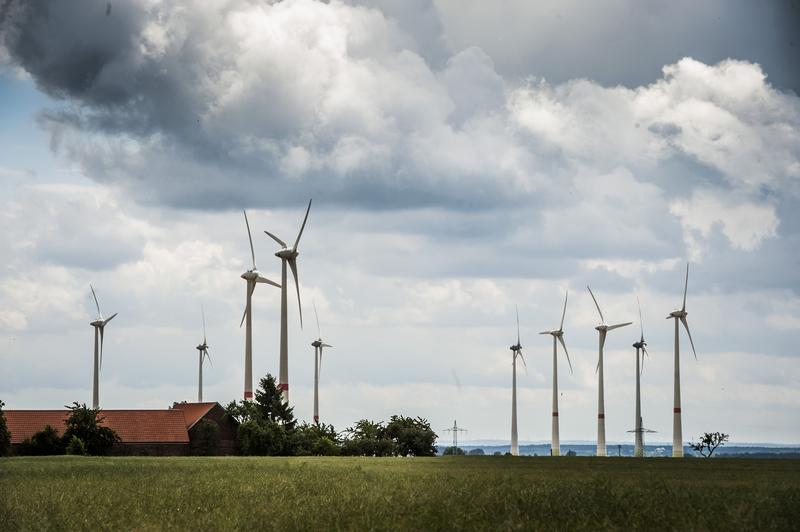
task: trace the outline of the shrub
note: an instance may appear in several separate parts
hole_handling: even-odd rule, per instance
[[[202,419],[198,424],[196,429],[197,439],[197,444],[193,450],[196,454],[205,456],[213,454],[219,444],[220,438],[220,430],[219,426],[215,421],[208,419]]]
[[[436,456],[436,448],[434,443],[438,437],[425,419],[417,417],[416,419],[409,417],[393,415],[390,420],[386,428],[386,435],[394,441],[395,449],[395,454],[402,456]]]
[[[302,423],[296,430],[294,434],[292,447],[295,455],[332,456],[341,454],[340,439],[332,425]]]
[[[73,435],[69,441],[67,445],[65,450],[67,455],[76,455],[81,456],[86,455],[86,447],[83,441],[77,436]]]
[[[479,448],[475,449],[473,449],[468,452],[468,455],[474,456],[475,455],[485,455],[485,453],[483,449]]]
[[[63,454],[64,450],[61,439],[58,434],[52,426],[46,425],[43,430],[36,433],[31,437],[24,440],[19,450],[19,455],[45,456],[48,455],[58,455]]]
[[[113,430],[100,424],[104,418],[99,416],[100,410],[88,408],[85,404],[74,403],[70,408],[71,412],[66,422],[66,430],[64,434],[64,441],[69,443],[74,435],[84,443],[87,455],[107,455],[119,438]]]
[[[451,455],[464,455],[466,454],[464,450],[459,447],[447,446],[442,454],[446,456]]]

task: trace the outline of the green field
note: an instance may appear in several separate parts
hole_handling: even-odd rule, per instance
[[[389,458],[118,458],[48,457],[0,459],[0,530],[83,529],[189,530],[232,529],[301,530],[314,529],[411,529],[415,530],[488,529],[606,529],[797,530],[800,525],[800,460],[685,459],[545,458],[507,457]]]

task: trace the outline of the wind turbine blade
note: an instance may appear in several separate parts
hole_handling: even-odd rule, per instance
[[[601,331],[603,330],[599,331],[600,337],[600,349],[603,349],[604,347],[605,342],[607,334],[607,331]],[[599,366],[599,362],[598,360],[598,364]]]
[[[251,255],[253,267],[253,270],[257,269],[256,268],[256,263],[254,254],[254,250],[249,223],[245,210],[243,210],[244,216],[246,223],[248,235],[251,251]]]
[[[319,362],[318,375],[318,379],[321,374],[322,358],[322,356],[323,350],[321,345],[319,348]]]
[[[690,340],[690,343],[692,347],[695,359],[697,360],[697,357],[694,344],[693,345],[693,340],[688,326],[688,322],[685,316],[680,318],[680,320],[684,326],[685,329]]]
[[[557,338],[561,345],[567,358],[571,374],[573,373],[573,368],[572,368],[570,359],[568,353],[568,351],[562,336],[558,336]]]
[[[102,316],[97,298],[96,299],[96,294],[94,290],[92,285],[90,283],[90,287],[98,312],[98,317],[102,318]]]
[[[595,304],[599,314],[601,318],[601,322],[605,322],[604,318],[601,311],[598,303],[593,293],[588,285],[587,284],[587,289],[588,289],[593,300]]]
[[[206,344],[206,326],[205,322],[204,309],[202,303],[201,306],[201,311],[203,326],[203,343]]]
[[[322,343],[321,346],[322,347],[332,348],[334,346],[324,343]]]
[[[642,354],[640,371],[640,375],[643,374],[644,364],[646,356],[649,357],[649,353],[647,353],[647,351],[643,346],[642,348]]]
[[[104,326],[110,322],[118,313],[114,313],[113,315],[108,318],[104,320],[103,325]]]
[[[314,310],[316,322],[318,330],[318,338],[321,338],[320,326],[319,324],[318,315],[315,303],[315,301],[312,301],[312,303]]]
[[[210,356],[207,346],[204,350],[204,356],[208,358],[208,360],[212,367],[213,367],[213,363]]]
[[[264,277],[260,274],[256,279],[257,284],[258,283],[262,283],[269,284],[278,288],[282,287],[281,286],[281,285]]]
[[[246,306],[242,319],[240,323],[240,328],[241,328],[244,322],[246,317],[250,311],[251,301],[250,303],[250,298],[248,298],[248,303]],[[250,293],[249,291],[251,298],[255,288],[255,283],[251,283],[253,284],[250,284]]]
[[[103,369],[102,368],[103,353],[104,333],[104,326],[100,326],[99,328],[100,336],[100,343],[99,364],[99,370]]]
[[[305,226],[307,221],[307,220],[310,210],[312,199],[310,199],[308,205],[307,209],[302,225],[295,242],[294,245],[293,250],[295,250],[296,251]]]
[[[527,369],[527,365],[521,350],[519,352],[518,350],[518,355],[522,361],[525,368],[526,375],[528,374]]]
[[[567,304],[568,294],[568,290],[565,295],[565,301],[563,310],[562,315],[562,317],[559,329],[561,331],[563,330],[563,326]]]
[[[538,333],[541,335],[551,334],[551,331],[545,331]]]
[[[300,320],[301,330],[303,329],[302,307],[300,297],[298,276],[297,269],[297,264],[296,259],[289,259],[288,262],[291,269],[296,287]]]
[[[516,316],[518,335],[518,340],[517,345],[520,345],[520,331],[519,320],[518,305],[515,305],[516,311]]]
[[[284,248],[286,248],[287,247],[284,241],[283,241],[275,235],[271,233],[268,231],[264,230],[264,233],[271,237],[274,240],[280,245]]]
[[[607,331],[626,326],[632,324],[632,322],[627,322],[618,324],[608,326]]]
[[[642,342],[644,341],[643,330],[643,323],[641,309],[640,303],[638,295],[637,296],[637,305],[640,318],[640,327],[641,337],[640,341]]]
[[[682,308],[685,312],[686,305],[686,301],[688,286],[689,263],[687,261],[686,273],[685,282],[685,286],[683,302]]]

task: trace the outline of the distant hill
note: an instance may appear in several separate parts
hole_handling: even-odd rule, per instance
[[[800,446],[773,444],[735,444],[721,447],[717,449],[714,456],[727,457],[772,458],[800,458]],[[485,442],[471,442],[458,446],[467,453],[474,449],[482,448],[486,455],[492,455],[496,453],[504,454],[510,451],[510,444],[499,440],[490,440]],[[573,451],[577,456],[593,456],[596,452],[596,444],[589,442],[561,443],[561,454],[566,456],[569,451]],[[550,456],[550,443],[535,442],[537,443],[521,443],[519,447],[520,455],[525,456]],[[671,444],[655,443],[645,445],[645,455],[651,457],[667,457],[671,455]],[[634,445],[627,443],[623,444],[609,443],[607,447],[608,456],[625,456],[632,457],[634,453]],[[685,456],[698,456],[688,447],[684,447]],[[440,454],[445,450],[447,444],[439,444],[438,449]]]

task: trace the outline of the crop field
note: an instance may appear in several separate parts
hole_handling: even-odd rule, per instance
[[[687,459],[543,458],[515,457],[377,458],[270,458],[251,457],[189,458],[101,458],[63,457],[0,459],[0,530],[84,529],[169,530],[259,529],[274,530],[343,529],[359,530],[564,529],[796,530],[800,519],[800,460]]]

